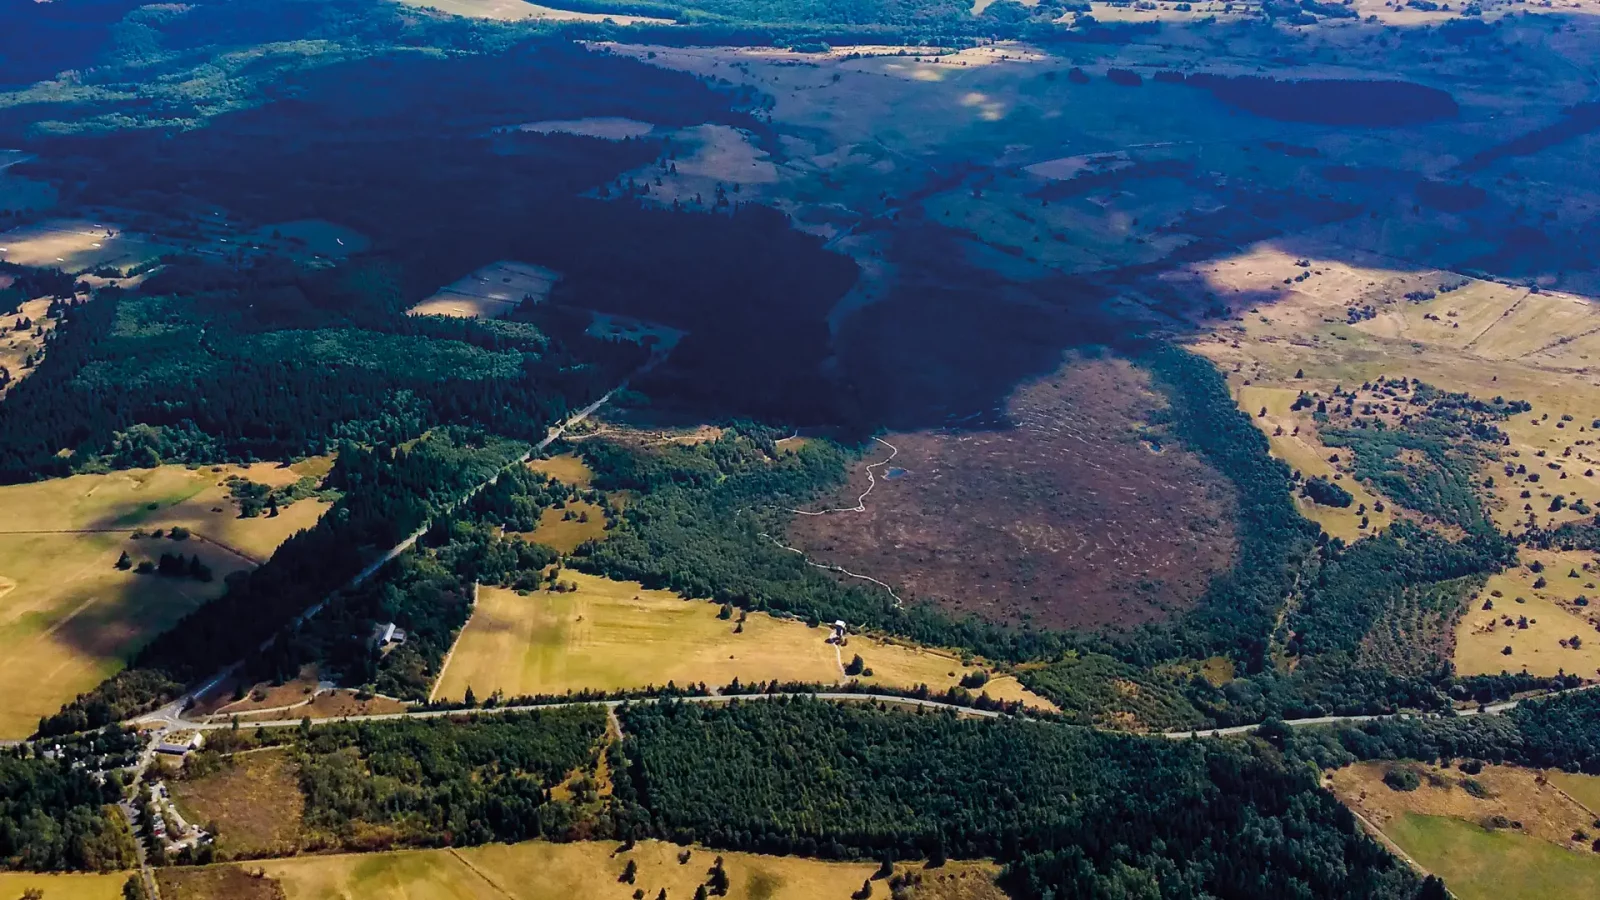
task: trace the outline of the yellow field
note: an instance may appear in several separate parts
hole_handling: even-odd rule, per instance
[[[43,891],[44,900],[122,900],[122,887],[131,873],[85,874],[41,874],[17,872],[0,872],[0,896],[9,899],[23,896],[26,890],[35,889]]]
[[[1552,770],[1545,773],[1548,780],[1595,816],[1600,818],[1600,776],[1568,773],[1557,770]]]
[[[20,738],[32,732],[39,719],[116,672],[132,652],[193,609],[222,593],[227,574],[254,566],[296,529],[312,524],[326,507],[313,500],[300,501],[273,518],[238,519],[219,482],[230,472],[245,473],[256,480],[299,477],[291,471],[270,466],[229,467],[223,472],[171,467],[82,476],[0,488],[0,649],[0,738]],[[215,574],[211,582],[118,570],[114,565],[124,551],[134,563],[169,553],[199,557]],[[192,530],[193,538],[131,538],[134,530],[168,530],[178,524]]]
[[[1521,551],[1522,565],[1490,577],[1477,600],[1471,601],[1457,628],[1454,661],[1457,671],[1464,675],[1526,671],[1535,675],[1551,676],[1563,672],[1591,677],[1600,672],[1600,633],[1596,632],[1595,622],[1600,615],[1600,573],[1583,568],[1595,566],[1597,555],[1589,552],[1533,551]],[[1580,594],[1590,599],[1591,606],[1579,607],[1573,602]],[[1575,649],[1560,642],[1578,635],[1581,645]],[[1528,566],[1539,561],[1545,568],[1536,575]],[[1522,617],[1529,619],[1526,630],[1516,626]],[[1536,590],[1533,585],[1542,576],[1547,584]],[[1492,610],[1482,609],[1485,600],[1493,602]],[[1513,651],[1508,656],[1502,651],[1509,645]],[[1578,578],[1569,577],[1576,570]]]
[[[613,581],[566,570],[561,577],[579,585],[573,593],[541,592],[524,597],[505,589],[483,588],[472,618],[459,637],[435,696],[459,700],[469,685],[480,698],[498,688],[508,695],[557,694],[589,688],[602,690],[705,682],[709,686],[769,680],[832,683],[844,681],[841,664],[857,653],[874,673],[863,682],[903,687],[927,684],[938,691],[955,684],[965,671],[957,659],[941,653],[854,636],[842,651],[824,642],[828,631],[762,614],[750,614],[741,633],[733,633],[738,621],[718,619],[719,606],[703,601],[686,601],[669,592],[645,590],[636,583]],[[1028,693],[1010,676],[998,676],[983,688],[992,696],[1048,708],[1048,701]]]
[[[679,863],[680,846],[656,841],[641,841],[627,854],[615,854],[618,844],[606,842],[496,844],[462,850],[434,850],[294,858],[253,863],[281,882],[288,900],[462,900],[492,896],[529,900],[626,900],[638,889],[651,899],[664,887],[668,897],[687,900],[704,880],[713,860],[720,854],[730,879],[729,900],[811,900],[850,897],[877,868],[872,863],[844,863],[693,849],[687,863]],[[939,872],[972,885],[963,895],[974,900],[1001,900],[1005,896],[992,886],[995,868],[987,863],[951,863]],[[638,866],[633,884],[620,883],[619,876],[630,859]],[[887,897],[887,886],[878,881],[874,886]]]
[[[593,473],[577,454],[562,454],[552,457],[530,460],[527,464],[528,468],[580,489],[587,489],[592,481]]]

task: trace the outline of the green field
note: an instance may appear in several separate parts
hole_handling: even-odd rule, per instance
[[[1509,831],[1490,831],[1457,818],[1406,813],[1391,822],[1384,832],[1423,867],[1444,879],[1449,890],[1461,900],[1546,900],[1600,896],[1600,855],[1566,850],[1536,838]]]

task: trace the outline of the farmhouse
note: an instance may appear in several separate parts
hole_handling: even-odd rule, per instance
[[[181,756],[201,748],[204,742],[203,736],[199,731],[182,733],[169,736],[156,746],[156,752],[165,754]]]
[[[382,623],[375,626],[371,640],[373,645],[381,649],[405,643],[407,636],[405,630],[399,629],[394,622]]]

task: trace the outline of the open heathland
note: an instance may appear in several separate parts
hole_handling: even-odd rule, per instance
[[[285,507],[278,516],[242,519],[222,482],[229,473],[266,481],[299,478],[290,469],[264,465],[213,470],[169,466],[0,487],[0,641],[0,684],[6,685],[0,705],[0,737],[22,737],[32,732],[41,718],[121,669],[129,655],[190,611],[223,593],[226,575],[251,568],[294,532],[314,524],[327,505],[310,498]],[[182,572],[139,571],[163,557],[182,557]]]
[[[772,681],[832,684],[848,680],[844,668],[858,654],[866,667],[854,680],[896,688],[913,688],[922,683],[941,692],[974,671],[950,655],[854,635],[843,648],[824,642],[830,630],[760,613],[722,617],[719,605],[568,570],[558,576],[576,588],[567,592],[534,591],[524,595],[507,589],[481,588],[472,616],[453,649],[434,696],[459,701],[469,687],[480,698],[498,690],[509,696],[543,694],[705,683],[716,688],[738,680],[746,684]],[[1049,702],[1021,688],[1013,677],[996,675],[981,688],[993,698],[1050,708]]]
[[[162,867],[156,870],[155,875],[163,900],[285,900],[281,885],[256,870],[230,865],[216,865],[207,867],[185,866]]]
[[[1278,247],[1269,242],[1235,255],[1196,264],[1165,279],[1171,284],[1199,284],[1241,315],[1195,343],[1195,349],[1223,365],[1244,409],[1254,417],[1265,406],[1267,415],[1256,420],[1271,434],[1283,427],[1273,446],[1294,464],[1306,463],[1305,475],[1331,475],[1325,461],[1340,451],[1317,443],[1309,420],[1316,403],[1294,418],[1282,407],[1304,391],[1326,401],[1335,387],[1350,391],[1381,377],[1411,378],[1485,402],[1500,397],[1530,404],[1496,424],[1505,441],[1469,466],[1486,512],[1501,529],[1523,530],[1531,523],[1546,527],[1580,518],[1583,502],[1600,500],[1600,482],[1588,434],[1600,411],[1600,389],[1581,376],[1588,341],[1600,318],[1577,296],[1537,292],[1445,272],[1396,270],[1392,261],[1313,246]],[[1360,479],[1349,488],[1371,510],[1370,496],[1396,501],[1370,480]],[[1298,437],[1310,452],[1293,457],[1287,448]],[[1528,317],[1520,328],[1507,320]],[[1321,465],[1303,458],[1320,455]]]
[[[994,622],[1051,627],[1131,625],[1163,619],[1193,603],[1212,576],[1230,565],[1233,553],[1233,492],[1203,460],[1150,423],[1162,404],[1143,373],[1125,361],[1109,359],[1070,359],[1058,372],[1018,389],[997,421],[934,431],[886,434],[854,469],[848,486],[792,517],[787,540],[815,560],[890,583],[905,599],[937,604],[956,615],[974,614]]]

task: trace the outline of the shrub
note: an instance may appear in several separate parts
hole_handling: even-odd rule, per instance
[[[1394,768],[1387,771],[1383,777],[1384,783],[1393,790],[1407,792],[1414,791],[1421,785],[1421,779],[1415,770],[1407,768]]]

